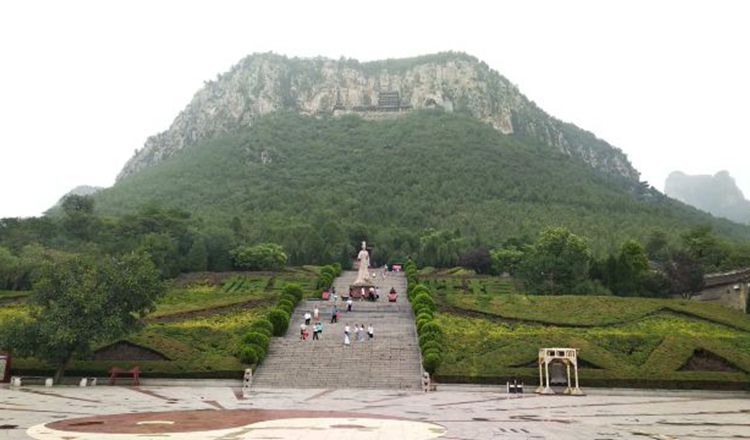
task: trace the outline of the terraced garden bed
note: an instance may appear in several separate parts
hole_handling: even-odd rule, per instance
[[[211,274],[211,276],[189,276],[191,281],[177,280],[158,304],[156,311],[146,318],[146,325],[141,331],[126,338],[128,342],[163,355],[167,360],[150,360],[138,359],[119,361],[81,359],[74,361],[66,374],[70,376],[86,375],[103,376],[109,368],[116,366],[128,368],[134,365],[140,365],[144,377],[189,377],[242,378],[245,366],[237,358],[238,350],[243,336],[248,332],[251,321],[267,313],[279,297],[284,286],[290,283],[300,284],[306,292],[314,290],[317,274],[306,270],[291,270],[277,273],[251,273]],[[35,374],[50,371],[47,366],[35,359],[15,359],[14,371]],[[25,312],[25,305],[0,307],[0,320]],[[105,347],[116,341],[99,341],[98,347]]]
[[[580,296],[528,296],[499,289],[507,280],[499,282],[491,277],[443,277],[423,278],[430,287],[439,310],[436,316],[446,335],[444,358],[436,373],[437,380],[449,382],[502,383],[513,376],[534,384],[538,383],[537,352],[540,347],[561,346],[578,348],[582,363],[581,378],[583,384],[591,386],[613,386],[750,389],[750,318],[745,314],[719,306],[681,300]]]

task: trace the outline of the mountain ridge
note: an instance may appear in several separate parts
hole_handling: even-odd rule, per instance
[[[689,175],[680,171],[671,172],[665,182],[665,193],[669,196],[714,215],[725,218],[739,223],[750,224],[750,204],[728,171],[722,170],[713,175]]]
[[[144,145],[125,165],[117,177],[119,181],[166,159],[185,147],[251,126],[258,117],[277,111],[291,111],[314,116],[356,114],[365,118],[378,119],[392,117],[414,110],[437,108],[450,112],[467,113],[505,135],[528,138],[582,161],[595,169],[636,182],[639,174],[621,151],[589,132],[550,116],[522,94],[515,85],[475,57],[463,53],[443,52],[413,58],[391,59],[361,63],[353,59],[294,58],[268,53],[249,55],[214,80],[207,81],[175,119],[167,130],[148,138]]]

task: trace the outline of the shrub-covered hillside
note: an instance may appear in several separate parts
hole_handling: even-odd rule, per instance
[[[98,210],[106,214],[126,214],[148,203],[187,210],[202,220],[205,228],[244,232],[247,242],[274,242],[283,245],[293,264],[346,259],[352,252],[353,237],[366,237],[378,246],[375,259],[400,259],[418,252],[420,236],[429,228],[459,233],[466,246],[495,245],[510,237],[533,236],[546,225],[561,225],[592,239],[594,251],[606,251],[628,238],[642,238],[655,227],[677,234],[696,224],[711,223],[719,235],[748,240],[750,228],[715,219],[632,182],[612,180],[580,162],[520,136],[506,136],[469,116],[426,110],[393,120],[374,122],[354,117],[316,118],[278,112],[258,119],[249,129],[186,148],[173,157],[125,179],[96,196]]]

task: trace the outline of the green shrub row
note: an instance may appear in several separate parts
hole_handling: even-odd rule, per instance
[[[340,276],[342,269],[341,265],[338,262],[332,265],[328,265],[321,267],[319,277],[317,281],[316,288],[319,289],[326,289],[330,288],[334,281],[336,277]]]
[[[304,294],[300,285],[291,283],[285,286],[274,308],[270,310],[267,316],[253,321],[250,326],[250,330],[243,338],[242,343],[239,349],[238,358],[245,364],[258,366],[266,356],[270,342],[271,336],[283,336],[287,330],[295,307],[302,299]]]
[[[444,333],[440,324],[434,318],[437,309],[430,290],[425,284],[419,284],[417,277],[417,268],[413,261],[409,260],[404,267],[407,279],[407,295],[412,307],[416,319],[415,319],[424,369],[433,376],[443,359],[444,347]]]

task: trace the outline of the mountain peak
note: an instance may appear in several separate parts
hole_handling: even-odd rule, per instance
[[[742,192],[728,171],[723,170],[711,175],[689,175],[679,171],[671,172],[665,183],[665,193],[671,197],[717,216],[723,217],[741,223],[750,223],[750,201],[746,200]]]
[[[289,111],[321,117],[354,114],[366,119],[380,120],[398,117],[409,112],[427,109],[466,113],[491,126],[504,135],[524,137],[580,160],[605,173],[637,181],[639,175],[622,152],[590,133],[551,117],[524,96],[512,83],[475,57],[461,52],[441,52],[417,57],[363,62],[345,58],[335,60],[322,57],[310,58],[291,58],[273,53],[258,53],[247,56],[225,73],[204,85],[166,131],[148,138],[143,148],[130,159],[118,176],[120,180],[170,157],[183,148],[211,138],[251,126],[258,117],[277,111]]]

